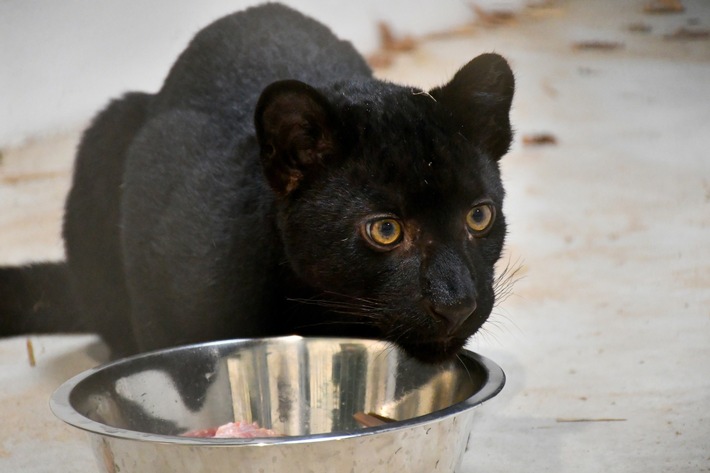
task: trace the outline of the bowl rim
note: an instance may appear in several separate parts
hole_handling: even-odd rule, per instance
[[[177,445],[218,447],[223,446],[260,446],[306,443],[346,439],[404,429],[436,422],[472,409],[497,395],[504,387],[506,379],[503,369],[491,360],[479,354],[464,348],[458,353],[459,357],[469,358],[483,369],[486,379],[480,389],[466,399],[450,406],[421,416],[372,427],[367,427],[353,431],[339,431],[306,435],[265,438],[211,438],[185,437],[136,431],[108,425],[88,418],[73,408],[70,401],[72,392],[81,382],[99,372],[140,359],[163,355],[176,351],[230,345],[250,344],[254,342],[266,342],[285,341],[302,342],[306,340],[328,340],[341,343],[371,341],[383,343],[390,343],[383,340],[351,337],[306,337],[295,335],[286,336],[231,339],[179,346],[147,352],[105,363],[84,371],[67,380],[54,391],[49,400],[49,408],[55,416],[69,425],[93,434],[119,439]]]

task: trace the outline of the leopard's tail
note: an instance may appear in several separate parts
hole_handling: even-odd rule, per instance
[[[42,263],[13,267],[0,267],[0,336],[70,332],[85,332],[89,330],[80,314],[70,286],[67,264],[63,262]]]

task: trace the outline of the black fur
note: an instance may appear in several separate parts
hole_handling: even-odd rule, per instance
[[[11,267],[0,268],[0,335],[14,335],[28,333],[53,333],[61,331],[83,331],[87,329],[80,318],[76,317],[76,304],[69,286],[66,263],[44,263],[19,268]]]
[[[104,110],[85,133],[78,153],[72,189],[67,201],[64,231],[67,254],[68,283],[58,274],[56,284],[70,284],[81,317],[74,327],[100,332],[117,355],[167,346],[215,339],[295,333],[384,337],[398,343],[420,359],[435,361],[451,357],[486,320],[493,306],[493,265],[501,255],[506,229],[498,161],[511,144],[508,115],[515,83],[506,61],[496,54],[481,55],[462,68],[448,84],[428,92],[375,80],[361,56],[347,43],[338,40],[323,26],[281,5],[269,4],[222,18],[199,33],[178,59],[157,95],[130,93]],[[386,249],[370,241],[368,223],[380,216],[396,219],[404,230],[400,241]],[[466,228],[466,214],[480,203],[496,216],[490,228],[480,234]],[[17,318],[17,309],[11,315],[0,305],[2,319]],[[26,323],[27,331],[42,328]]]

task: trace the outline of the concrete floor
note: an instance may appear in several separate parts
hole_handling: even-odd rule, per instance
[[[512,295],[497,307],[488,326],[469,346],[501,364],[509,380],[504,392],[481,409],[461,472],[589,472],[710,471],[710,72],[710,38],[679,39],[672,36],[680,27],[700,32],[710,29],[710,2],[684,0],[685,13],[656,15],[644,13],[645,1],[558,2],[543,8],[529,9],[503,24],[476,27],[457,37],[429,39],[379,72],[381,76],[426,87],[443,82],[461,65],[480,52],[494,50],[508,57],[518,77],[513,117],[517,132],[515,147],[502,163],[508,196],[505,212],[511,228],[504,264],[520,267]],[[87,472],[96,469],[85,436],[51,417],[46,400],[54,388],[69,376],[98,363],[102,348],[92,336],[31,337],[37,366],[29,366],[26,337],[0,340],[0,472]],[[62,257],[59,229],[63,196],[67,191],[76,134],[33,143],[21,149],[5,151],[0,167],[0,262],[7,263]],[[523,145],[524,138],[537,133],[552,133],[557,144]],[[576,49],[572,45],[591,41],[608,48]]]

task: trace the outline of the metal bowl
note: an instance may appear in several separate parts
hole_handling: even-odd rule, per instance
[[[506,381],[502,370],[491,361],[464,349],[452,362],[434,365],[419,363],[391,344],[372,340],[323,338],[291,337],[233,340],[175,348],[132,357],[86,371],[63,384],[52,396],[50,404],[55,416],[88,433],[101,471],[113,473],[239,472],[243,473],[398,472],[414,473],[453,472],[460,464],[471,428],[474,407],[498,394]],[[208,439],[179,436],[186,431],[214,427],[236,420],[253,422],[282,433],[284,437],[243,439]],[[352,416],[359,412],[374,413],[396,421],[379,426],[362,428]]]

